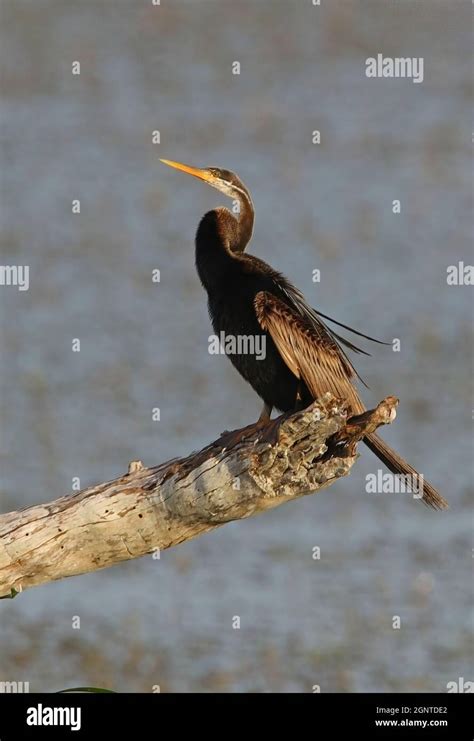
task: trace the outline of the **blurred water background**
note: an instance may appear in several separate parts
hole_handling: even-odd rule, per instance
[[[209,356],[206,299],[194,270],[193,237],[204,211],[225,203],[215,191],[159,164],[159,157],[235,170],[251,190],[258,216],[250,250],[287,274],[320,310],[382,339],[401,338],[401,352],[374,346],[356,365],[371,388],[364,398],[375,403],[389,393],[401,397],[398,419],[383,435],[441,489],[452,505],[448,513],[434,514],[406,495],[366,494],[365,475],[378,469],[378,461],[366,450],[348,478],[320,494],[223,528],[163,554],[35,589],[0,604],[0,679],[29,681],[31,691],[89,684],[129,691],[223,691],[336,691],[445,691],[447,682],[472,675],[472,521],[468,501],[472,486],[472,288],[446,285],[446,266],[469,261],[472,220],[471,137],[471,3],[458,0],[385,3],[233,0],[91,1],[1,0],[1,263],[30,265],[30,290],[1,287],[1,511],[8,511],[60,497],[78,475],[82,487],[118,476],[136,457],[151,465],[199,448],[222,432],[254,421],[261,404],[224,357]],[[424,57],[424,81],[365,78],[365,59],[377,54]],[[73,198],[81,201],[81,215],[70,213]],[[72,61],[81,61],[81,76],[71,75]],[[81,338],[81,353],[71,352],[72,338]],[[161,423],[152,422],[151,409],[161,408]],[[401,200],[401,215],[392,214],[392,200]],[[162,271],[159,285],[150,279],[154,268]],[[312,144],[312,131],[321,130],[321,144]],[[161,144],[152,144],[152,130],[160,130]],[[241,62],[241,75],[232,75],[232,62]],[[321,283],[312,283],[312,270],[321,270]],[[71,629],[74,615],[81,617],[81,630]],[[391,629],[394,615],[401,617],[401,630]],[[234,615],[240,615],[241,630],[231,628]],[[320,561],[312,558],[314,546],[321,548]]]

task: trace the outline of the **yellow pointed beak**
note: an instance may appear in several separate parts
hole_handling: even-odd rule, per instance
[[[188,174],[192,175],[206,182],[212,183],[214,179],[213,175],[207,171],[209,170],[196,168],[181,163],[160,158],[160,161],[166,165],[184,172]]]

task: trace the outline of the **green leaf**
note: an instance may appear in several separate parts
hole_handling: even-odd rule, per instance
[[[70,688],[58,691],[57,693],[75,693],[73,692],[80,693],[116,693],[116,691],[103,688],[95,687],[77,687],[75,688]]]
[[[16,589],[12,587],[10,591],[10,594],[0,597],[0,599],[12,599],[17,596],[20,592],[16,590]]]

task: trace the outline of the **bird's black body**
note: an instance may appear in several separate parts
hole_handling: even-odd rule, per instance
[[[260,359],[254,354],[229,353],[229,359],[242,376],[253,388],[267,406],[285,412],[294,410],[298,406],[307,406],[314,398],[303,378],[297,378],[283,358],[269,332],[264,330],[256,312],[255,303],[257,295],[263,292],[282,302],[307,323],[323,343],[337,349],[349,377],[357,374],[341,347],[337,344],[337,340],[356,352],[364,352],[347,340],[337,335],[320,320],[316,311],[309,306],[303,296],[283,275],[259,258],[244,252],[252,233],[253,223],[253,206],[247,190],[234,174],[226,172],[237,184],[237,198],[240,194],[240,216],[238,220],[228,209],[219,208],[206,213],[200,222],[196,235],[196,268],[201,281],[208,295],[208,309],[215,333],[219,336],[221,332],[230,337],[263,335],[265,339],[265,357]]]
[[[203,286],[207,290],[209,313],[214,331],[220,337],[222,332],[227,336],[265,336],[265,357],[258,359],[255,353],[241,354],[233,353],[228,356],[234,366],[266,404],[281,411],[292,411],[295,407],[298,391],[301,396],[301,402],[305,407],[311,402],[312,398],[304,383],[300,383],[284,362],[269,333],[263,330],[257,319],[254,302],[258,292],[267,291],[284,301],[288,300],[281,286],[291,287],[288,281],[263,261],[250,255],[239,252],[231,253],[223,248],[219,231],[222,227],[222,218],[226,219],[226,233],[237,232],[236,219],[229,213],[211,211],[203,217],[196,236],[196,267]]]
[[[261,278],[250,280],[243,295],[238,296],[237,285],[238,275],[226,282],[226,296],[219,291],[208,298],[209,313],[215,333],[219,336],[221,332],[234,337],[264,335],[264,357],[259,358],[256,353],[239,354],[238,352],[229,354],[229,359],[241,375],[268,406],[284,412],[295,410],[299,392],[304,406],[308,406],[312,399],[304,383],[300,383],[285,364],[268,332],[263,332],[255,317],[254,300],[259,291],[273,288],[273,293],[278,294],[273,286],[265,286],[271,282]]]
[[[235,351],[227,354],[234,366],[265,403],[256,426],[269,424],[272,407],[286,413],[307,405],[329,392],[335,397],[345,399],[354,415],[362,414],[366,409],[353,382],[357,374],[342,345],[356,352],[365,352],[327,326],[321,317],[369,340],[373,339],[320,313],[308,304],[301,293],[283,276],[263,261],[245,252],[253,231],[254,211],[250,195],[246,187],[234,173],[216,168],[199,169],[162,159],[166,164],[199,178],[234,200],[238,204],[237,215],[224,208],[217,208],[205,214],[199,225],[196,236],[196,268],[203,286],[207,292],[209,313],[216,336],[266,338],[262,353]],[[364,442],[394,474],[419,478],[420,474],[373,432],[364,437]],[[434,508],[444,508],[448,505],[432,485],[423,481],[423,500]],[[239,438],[230,437],[230,444]]]

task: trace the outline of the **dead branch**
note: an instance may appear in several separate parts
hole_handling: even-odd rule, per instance
[[[255,435],[226,450],[218,440],[196,453],[156,466],[146,467],[139,461],[132,462],[127,473],[119,478],[60,498],[46,504],[36,505],[0,516],[0,597],[11,597],[29,587],[108,567],[123,561],[175,546],[231,521],[243,519],[326,487],[348,474],[357,457],[356,445],[365,435],[394,419],[397,400],[390,396],[375,409],[350,419],[346,402],[327,394],[305,410],[294,413],[281,423],[278,441],[271,443]]]

